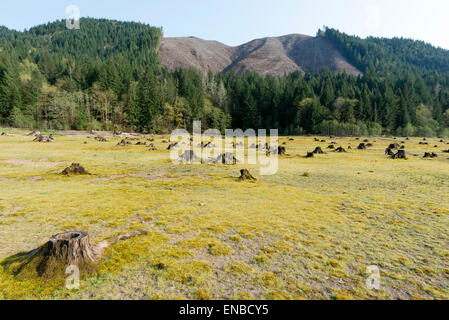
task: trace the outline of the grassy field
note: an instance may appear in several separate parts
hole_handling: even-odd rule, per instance
[[[164,136],[155,137],[158,151],[150,151],[144,146],[116,146],[120,139],[108,137],[108,142],[98,142],[84,134],[56,134],[54,143],[35,143],[21,130],[4,130],[12,136],[0,136],[0,260],[40,246],[56,233],[72,230],[88,231],[93,242],[100,241],[116,233],[146,229],[150,234],[121,242],[107,249],[98,271],[82,281],[80,291],[67,291],[64,279],[18,279],[0,267],[0,299],[449,299],[449,160],[443,152],[449,145],[436,139],[428,139],[429,145],[420,145],[421,138],[405,142],[408,160],[392,160],[383,154],[388,144],[405,139],[368,138],[375,145],[364,152],[355,149],[362,139],[346,138],[326,139],[327,143],[315,142],[313,137],[280,138],[280,143],[286,142],[288,156],[281,156],[277,175],[260,177],[256,166],[175,165],[170,162]],[[381,290],[369,290],[366,286],[367,266],[378,266],[381,273]],[[59,173],[73,162],[81,163],[92,176],[64,177]],[[257,183],[239,182],[237,178],[241,168],[248,168],[258,179]],[[350,145],[354,148],[345,154],[331,152],[326,148],[332,140],[345,148]],[[303,155],[320,145],[327,153],[308,160]],[[424,152],[437,152],[441,157],[431,160],[423,159]]]

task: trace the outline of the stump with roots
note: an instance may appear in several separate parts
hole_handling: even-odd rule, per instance
[[[251,175],[249,171],[246,169],[244,169],[240,171],[241,175],[239,178],[240,181],[257,181],[257,179]]]
[[[360,150],[366,150],[367,148],[365,144],[366,143],[361,143],[357,148]]]
[[[321,147],[316,147],[314,151],[313,150],[313,154],[324,154],[324,152]]]
[[[387,148],[385,151],[385,155],[389,156],[393,156],[394,154],[393,150],[391,148]]]
[[[2,265],[6,271],[21,279],[25,279],[38,277],[47,279],[54,278],[64,278],[67,267],[72,266],[78,267],[80,271],[80,275],[86,276],[97,269],[106,248],[120,241],[148,233],[147,231],[142,230],[122,235],[118,235],[99,243],[91,243],[87,232],[81,231],[71,231],[57,234],[52,236],[49,241],[42,246],[29,252],[19,254],[5,259],[2,263]]]

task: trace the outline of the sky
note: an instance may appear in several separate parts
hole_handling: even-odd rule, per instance
[[[142,22],[163,28],[165,37],[175,37],[194,36],[209,40],[216,40],[229,45],[238,45],[254,39],[270,36],[277,36],[295,33],[315,35],[318,29],[328,26],[352,35],[360,36],[401,37],[422,40],[449,50],[449,20],[447,16],[449,12],[449,0],[268,0],[102,0],[16,0],[10,1],[2,0],[0,4],[0,24],[14,30],[23,30],[41,24],[67,18],[66,8],[71,5],[78,6],[81,17],[109,18],[118,20]]]

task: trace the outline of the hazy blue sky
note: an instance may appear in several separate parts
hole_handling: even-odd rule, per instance
[[[48,0],[32,1],[16,0],[8,1],[2,0],[0,4],[0,24],[18,30],[66,17],[65,9],[69,5],[78,5],[82,16],[144,22],[156,26],[163,26],[165,36],[196,36],[201,38],[218,40],[230,45],[237,45],[256,38],[294,33],[314,35],[318,29],[324,25],[336,28],[347,33],[364,37],[368,35],[391,37],[398,36],[422,40],[449,49],[449,0],[443,0],[310,0],[166,0]]]

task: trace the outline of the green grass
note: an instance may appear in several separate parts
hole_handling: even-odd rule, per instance
[[[109,142],[101,143],[82,135],[56,135],[56,142],[49,144],[34,143],[19,130],[10,130],[12,137],[0,137],[0,260],[42,245],[52,234],[75,229],[89,231],[92,241],[100,241],[116,233],[146,229],[150,234],[116,244],[108,249],[98,271],[82,282],[80,291],[69,291],[64,288],[65,280],[17,279],[0,268],[0,299],[385,299],[449,299],[449,203],[449,160],[440,152],[449,146],[429,139],[429,146],[418,145],[419,138],[406,142],[409,160],[389,160],[383,152],[394,139],[370,138],[375,146],[366,151],[353,150],[361,142],[351,138],[326,140],[354,148],[346,154],[329,152],[311,159],[304,159],[305,153],[320,145],[326,152],[327,143],[314,142],[312,137],[280,138],[280,143],[286,142],[289,156],[281,157],[277,175],[260,177],[256,166],[203,166],[173,165],[162,141],[168,137],[156,137],[156,147],[161,151],[149,151],[143,146],[116,147],[119,138],[108,138]],[[381,270],[381,291],[370,291],[365,287],[366,268],[376,264]],[[81,163],[93,176],[65,177],[58,173],[73,162]],[[237,182],[241,168],[248,168],[258,179],[257,183]],[[441,158],[433,160],[421,159],[425,151],[438,152]]]

